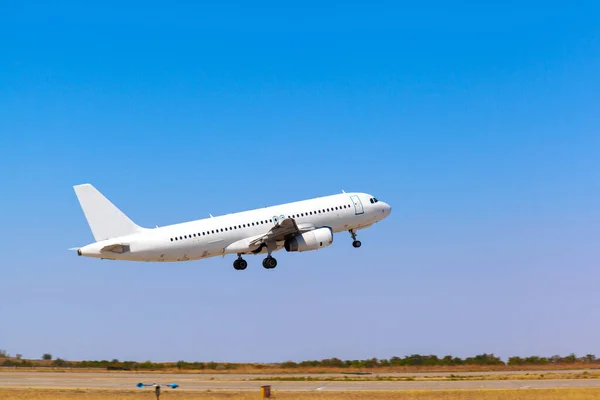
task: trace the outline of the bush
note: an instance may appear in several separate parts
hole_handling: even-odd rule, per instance
[[[52,366],[57,367],[65,367],[69,366],[69,363],[66,361],[60,358],[57,358],[57,359],[53,361]]]
[[[52,360],[52,358],[53,358],[51,354],[47,353],[45,353],[44,355],[43,353],[42,359],[45,360]]]
[[[218,364],[215,362],[210,362],[206,364],[206,368],[209,369],[213,370],[217,369]]]

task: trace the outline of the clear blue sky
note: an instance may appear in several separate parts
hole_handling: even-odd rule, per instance
[[[502,356],[600,353],[599,283],[600,279],[600,31],[598,2],[486,2],[336,2],[211,2],[56,2],[5,2],[0,20],[0,138],[1,226],[0,348],[34,358],[45,352],[68,359],[278,361],[323,358],[385,358],[415,353],[467,356],[490,351]],[[346,191],[367,191],[394,206],[390,218],[361,233],[362,249],[352,249],[350,235],[339,233],[330,249],[300,254],[276,253],[280,264],[274,271],[263,270],[260,257],[250,257],[247,271],[234,271],[231,257],[172,264],[112,262],[81,258],[66,249],[93,241],[71,186],[90,181],[140,225],[151,227]]]

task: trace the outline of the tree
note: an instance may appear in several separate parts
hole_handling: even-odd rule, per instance
[[[508,361],[508,365],[521,365],[525,364],[525,360],[523,358],[516,356],[512,356],[514,357],[509,357]]]
[[[16,356],[17,360],[21,360],[22,356],[22,354],[17,353]]]
[[[9,357],[9,356],[6,350],[0,349],[0,357],[5,357],[3,358]]]
[[[583,357],[583,361],[589,363],[594,363],[596,360],[596,356],[593,354],[587,354],[587,355]]]
[[[45,360],[52,360],[53,357],[52,356],[50,353],[45,353],[44,355],[43,353],[42,359]]]
[[[64,367],[68,366],[68,362],[60,358],[56,358],[58,359],[54,360],[52,365],[56,367]]]

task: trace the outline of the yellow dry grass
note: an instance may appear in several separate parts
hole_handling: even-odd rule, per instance
[[[480,365],[438,366],[403,366],[391,367],[357,368],[311,367],[283,368],[275,364],[255,364],[251,365],[237,364],[235,368],[224,370],[220,369],[214,370],[207,369],[199,370],[183,370],[177,369],[174,363],[164,363],[164,368],[156,370],[148,370],[130,371],[132,373],[162,373],[166,374],[177,373],[184,374],[188,373],[194,374],[294,374],[341,373],[349,373],[366,372],[374,374],[396,373],[401,372],[405,373],[440,372],[474,372],[497,371],[549,371],[572,370],[600,370],[600,364],[575,363],[571,364],[525,365]],[[105,368],[87,368],[51,367],[51,362],[35,360],[35,367],[0,367],[0,372],[7,371],[47,372],[52,371],[78,372],[125,373],[129,371],[107,371]]]
[[[591,372],[585,371],[583,372],[557,372],[537,373],[509,374],[462,375],[456,375],[452,374],[444,376],[439,375],[397,376],[376,375],[358,376],[338,376],[334,377],[314,375],[310,376],[270,376],[267,378],[253,378],[252,381],[308,381],[361,382],[384,381],[475,381],[502,380],[548,380],[581,379],[600,379],[600,372],[595,371]]]
[[[273,398],[283,400],[389,400],[393,399],[406,400],[548,400],[596,400],[600,398],[600,389],[579,388],[575,389],[547,389],[525,390],[521,389],[499,390],[461,390],[417,391],[326,392],[275,392]],[[0,389],[0,399],[5,400],[114,400],[118,399],[131,400],[150,400],[155,398],[153,392],[146,390],[132,391],[73,389]],[[221,392],[199,391],[169,391],[161,394],[161,400],[197,399],[202,400],[255,400],[260,398],[259,392]]]

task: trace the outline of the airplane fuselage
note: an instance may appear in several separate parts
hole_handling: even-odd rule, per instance
[[[392,210],[390,206],[365,193],[345,193],[209,218],[151,229],[141,228],[130,234],[98,241],[78,249],[78,255],[106,259],[155,262],[169,262],[195,260],[227,254],[249,254],[270,253],[286,247],[290,251],[283,238],[271,242],[268,246],[262,245],[254,248],[248,244],[254,239],[261,238],[284,221],[292,219],[298,229],[304,232],[320,228],[328,228],[332,232],[350,231],[355,239],[355,230],[368,227],[388,216]],[[321,242],[319,247],[327,247],[331,242],[325,244]]]

